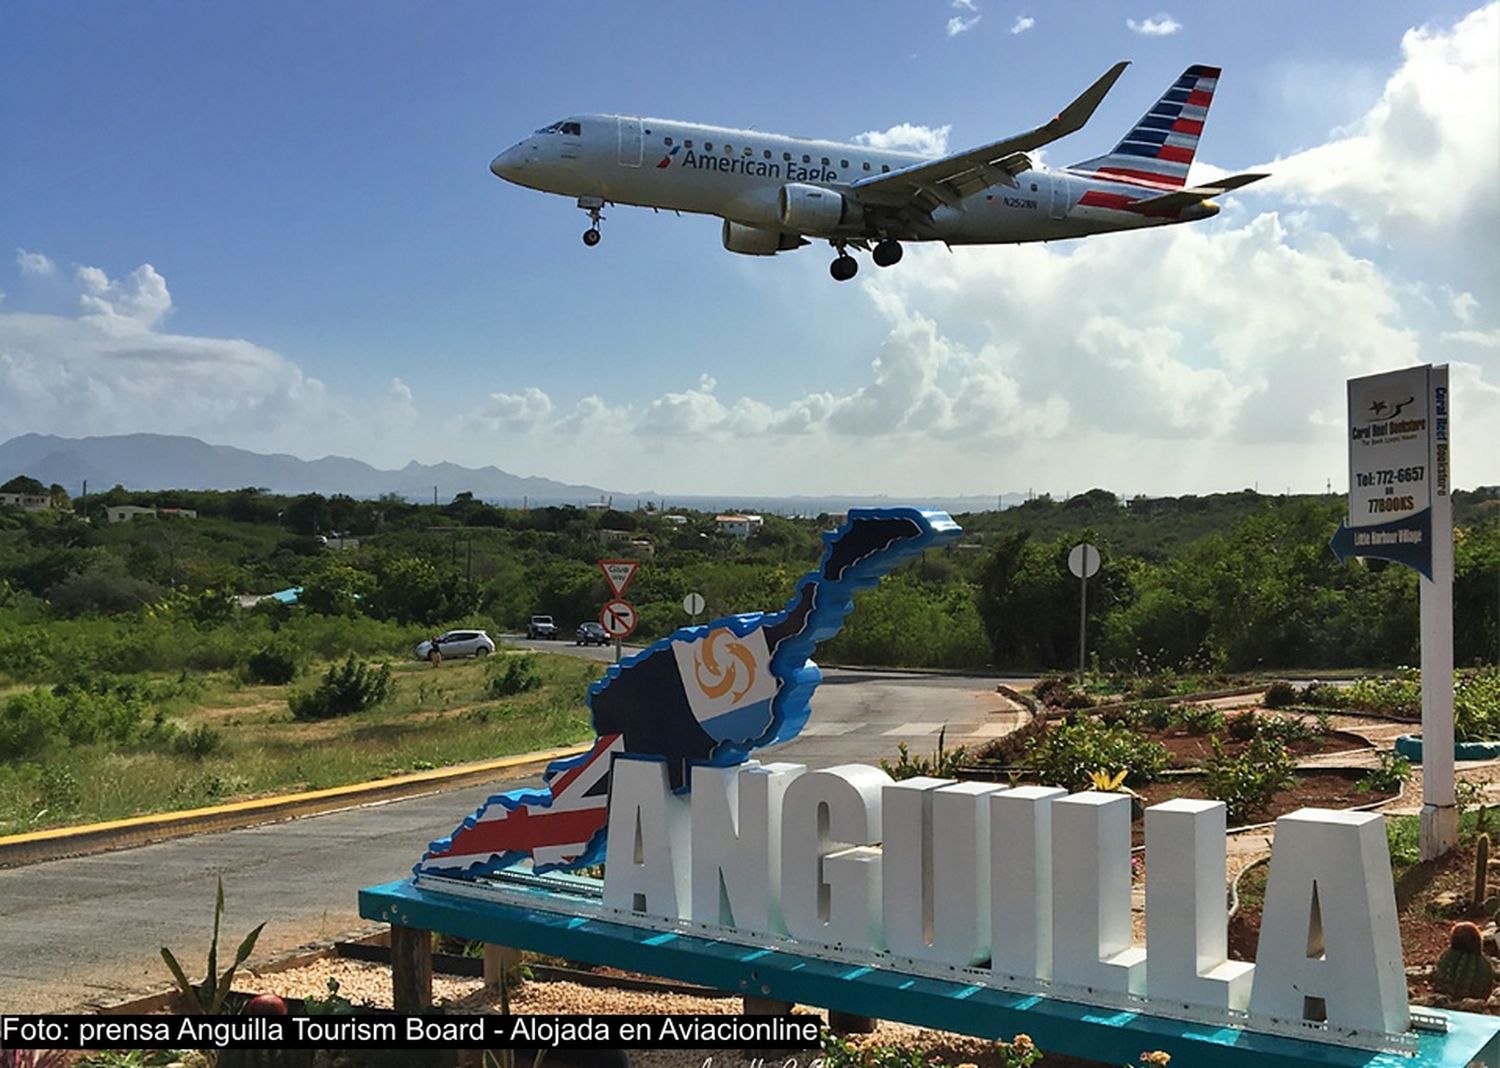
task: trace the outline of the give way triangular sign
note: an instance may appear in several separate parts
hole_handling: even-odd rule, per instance
[[[639,566],[639,560],[600,560],[599,565],[611,590],[615,597],[622,597]]]

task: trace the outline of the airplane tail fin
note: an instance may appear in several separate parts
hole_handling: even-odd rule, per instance
[[[1111,176],[1169,187],[1184,187],[1220,74],[1220,68],[1193,64],[1172,84],[1157,102],[1108,154],[1073,165],[1070,170],[1090,171],[1102,177]]]

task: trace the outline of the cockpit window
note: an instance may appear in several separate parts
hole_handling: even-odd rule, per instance
[[[536,131],[537,134],[550,134],[560,132],[564,123],[560,122],[556,122],[548,126],[541,128]]]
[[[537,134],[549,134],[560,133],[566,135],[581,136],[581,124],[574,121],[559,121],[536,131]]]

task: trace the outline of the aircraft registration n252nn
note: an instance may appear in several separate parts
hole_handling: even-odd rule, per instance
[[[858,264],[848,249],[869,250],[877,266],[890,267],[902,258],[902,242],[941,241],[951,245],[1047,241],[1207,219],[1219,211],[1211,198],[1264,178],[1265,174],[1239,174],[1191,188],[1186,181],[1221,70],[1200,64],[1189,67],[1108,154],[1058,169],[1041,166],[1027,154],[1082,128],[1129,63],[1118,62],[1053,119],[1027,132],[939,158],[874,147],[634,116],[583,113],[548,125],[493,159],[490,170],[500,178],[545,192],[575,197],[592,222],[582,239],[591,247],[600,241],[601,209],[612,203],[719,216],[724,248],[745,255],[774,255],[824,238],[838,251],[829,271],[840,282],[854,277]]]

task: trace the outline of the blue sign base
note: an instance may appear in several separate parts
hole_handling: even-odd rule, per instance
[[[1134,1065],[1143,1051],[1164,1050],[1183,1064],[1235,1068],[1267,1066],[1368,1066],[1372,1068],[1457,1068],[1474,1063],[1500,1068],[1500,1017],[1430,1010],[1446,1022],[1447,1032],[1418,1032],[1415,1051],[1407,1054],[1379,1052],[1079,1004],[1047,996],[1014,994],[959,980],[950,981],[825,960],[776,949],[762,948],[431,890],[404,879],[359,891],[359,914],[366,919],[568,958],[730,991],[992,1039],[1008,1039],[1026,1032],[1042,1050]]]

